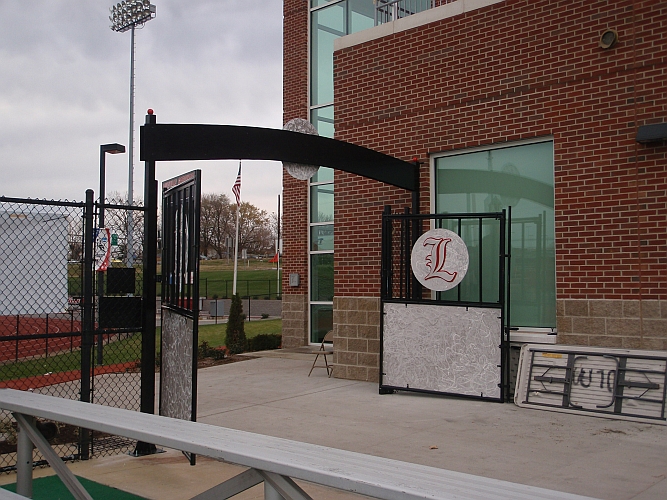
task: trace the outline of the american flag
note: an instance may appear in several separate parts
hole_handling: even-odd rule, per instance
[[[236,180],[233,186],[232,191],[234,193],[236,200],[237,206],[240,206],[240,202],[241,180],[241,162],[239,162],[239,168]]]

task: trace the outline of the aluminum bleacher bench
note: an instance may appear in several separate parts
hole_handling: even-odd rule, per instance
[[[26,500],[27,497],[14,493],[2,488],[0,488],[0,500]]]
[[[193,498],[199,500],[228,498],[264,481],[265,499],[305,500],[311,498],[292,479],[297,479],[381,499],[404,500],[431,499],[484,500],[494,499],[515,500],[583,500],[587,497],[373,456],[194,422],[170,418],[8,389],[0,389],[0,408],[11,411],[20,427],[17,449],[17,492],[30,497],[32,474],[32,443],[38,448],[77,499],[90,499],[89,495],[35,427],[33,418],[38,417],[111,434],[249,467],[246,471]]]

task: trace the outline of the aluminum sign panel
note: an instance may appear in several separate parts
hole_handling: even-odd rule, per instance
[[[665,422],[665,385],[667,374],[667,354],[663,351],[647,351],[565,346],[549,346],[529,344],[522,347],[515,402],[518,406],[549,408],[562,411],[595,413],[607,416]]]

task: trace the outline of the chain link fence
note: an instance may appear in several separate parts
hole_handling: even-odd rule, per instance
[[[93,203],[21,199],[1,197],[0,202],[0,354],[0,388],[11,388],[139,411],[140,401],[141,320],[143,213],[142,207],[128,207],[111,200],[105,206],[105,224],[110,233],[108,270],[95,272],[92,256],[86,257],[86,219],[96,226],[93,216],[100,216]],[[69,460],[126,452],[135,445],[131,441],[49,422],[40,422],[38,426],[60,456]],[[0,472],[13,471],[16,463],[16,423],[9,412],[0,412]],[[35,450],[35,465],[46,464],[42,456]],[[89,272],[93,288],[86,293],[85,279]]]

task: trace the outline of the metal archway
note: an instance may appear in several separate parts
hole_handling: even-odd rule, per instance
[[[141,412],[154,414],[155,388],[154,366],[155,361],[156,298],[157,220],[157,204],[158,190],[155,172],[155,161],[163,161],[239,159],[270,160],[324,166],[359,175],[398,187],[412,192],[414,213],[418,213],[419,199],[419,163],[410,163],[363,147],[329,138],[283,130],[253,127],[221,125],[185,124],[157,124],[156,117],[150,109],[144,124],[140,129],[140,160],[145,162],[144,195],[145,208],[143,312],[141,399]],[[148,450],[141,450],[150,453],[150,445],[139,443]]]

